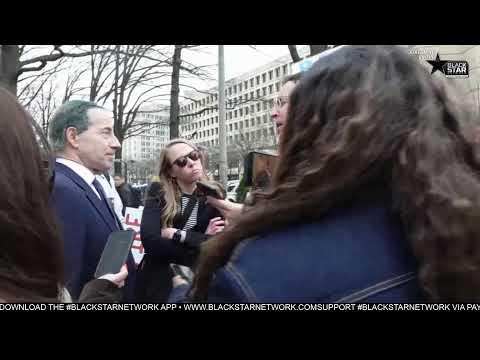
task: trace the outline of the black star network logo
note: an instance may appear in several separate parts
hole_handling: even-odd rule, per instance
[[[444,74],[445,74],[444,69],[444,65],[449,61],[444,61],[440,60],[440,59],[438,52],[435,60],[427,60],[427,62],[433,66],[432,69],[431,74],[435,73],[438,70]]]

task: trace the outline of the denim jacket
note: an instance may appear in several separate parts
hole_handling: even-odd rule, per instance
[[[269,303],[364,302],[391,303],[424,302],[424,296],[416,280],[417,265],[409,244],[403,233],[403,229],[398,216],[391,211],[389,198],[381,198],[357,200],[348,205],[334,210],[318,222],[293,225],[274,232],[243,241],[234,250],[231,257],[225,266],[217,270],[209,291],[208,302],[252,302]],[[182,301],[189,286],[179,286],[172,291],[169,301]]]

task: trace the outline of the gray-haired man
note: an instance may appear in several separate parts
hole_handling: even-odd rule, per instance
[[[75,300],[78,296],[83,286],[93,278],[98,262],[110,233],[120,228],[117,219],[106,198],[102,187],[95,176],[112,167],[115,153],[120,148],[120,144],[114,134],[114,120],[111,112],[91,102],[76,100],[63,104],[54,115],[50,123],[50,140],[57,155],[53,198],[63,234],[64,242],[66,285]],[[133,288],[134,262],[131,253],[127,264],[130,275],[126,282],[125,294],[128,301],[133,301]]]

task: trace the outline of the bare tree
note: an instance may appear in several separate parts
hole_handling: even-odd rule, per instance
[[[115,50],[115,67],[113,83],[113,109],[115,125],[115,134],[121,144],[128,136],[138,135],[150,128],[149,125],[139,126],[135,122],[141,107],[158,98],[162,97],[168,94],[158,92],[159,89],[170,85],[168,82],[162,83],[157,80],[164,78],[168,79],[170,75],[168,62],[149,56],[153,46],[151,45],[128,45],[124,47],[116,46]],[[118,151],[115,158],[121,160],[122,156],[121,151]],[[114,171],[119,172],[118,167]]]
[[[33,53],[27,49],[25,45],[1,45],[0,52],[0,83],[7,87],[13,94],[17,95],[17,83],[20,76],[28,72],[36,72],[45,68],[48,63],[54,62],[67,57],[72,58],[83,57],[91,55],[93,51],[87,51],[83,50],[79,47],[71,47],[70,51],[64,50],[63,45],[51,45],[53,50],[40,49],[46,53],[29,57],[25,55]],[[111,50],[105,49],[103,50],[97,50],[97,52],[108,52]]]
[[[33,104],[36,98],[39,94],[42,89],[51,79],[55,77],[65,69],[64,64],[66,59],[62,59],[57,62],[52,64],[52,66],[47,68],[43,70],[21,78],[17,83],[19,87],[17,97],[20,103],[22,103],[26,108],[30,108],[30,105]]]
[[[181,52],[183,47],[180,45],[175,45],[172,64],[171,88],[170,105],[170,139],[177,138],[179,135],[179,79],[181,62],[182,62],[181,56]]]
[[[37,121],[39,121],[44,132],[48,134],[49,122],[58,105],[58,102],[55,97],[55,93],[58,86],[55,83],[55,79],[51,79],[48,84],[42,87],[39,93],[34,102],[33,108],[36,109],[32,111],[36,114]]]

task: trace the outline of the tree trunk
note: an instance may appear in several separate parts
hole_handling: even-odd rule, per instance
[[[121,145],[120,137],[120,133],[121,122],[119,121],[118,104],[118,91],[119,71],[120,63],[119,58],[119,54],[120,46],[116,45],[116,51],[115,70],[114,87],[115,85],[114,95],[112,100],[113,104],[114,128],[114,133]],[[116,152],[115,156],[114,169],[114,175],[121,175],[121,170],[122,166],[121,162],[122,158],[122,151],[121,149]]]
[[[178,138],[179,134],[179,80],[181,61],[181,55],[182,45],[175,45],[175,47],[172,64],[171,92],[170,103],[170,139]]]
[[[299,57],[298,52],[296,46],[297,45],[288,45],[288,48],[293,62],[297,62],[301,60],[300,55]]]
[[[16,97],[17,93],[17,74],[19,66],[19,62],[18,45],[0,45],[0,84],[10,90]]]
[[[324,51],[328,48],[328,45],[309,45],[310,49],[310,56],[318,54]]]

